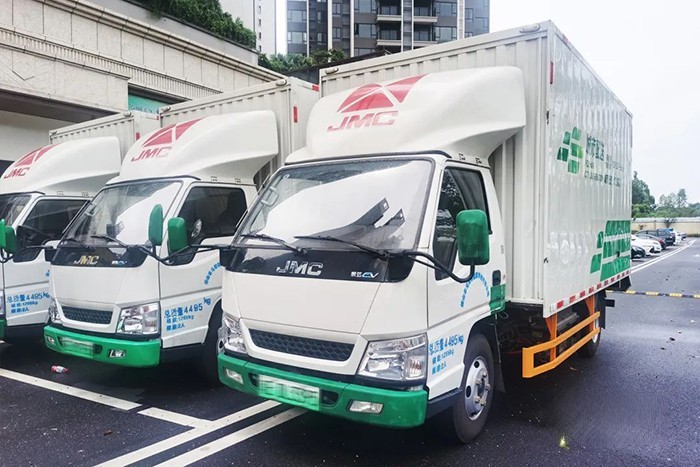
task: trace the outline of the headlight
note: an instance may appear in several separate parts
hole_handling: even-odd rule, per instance
[[[121,309],[120,316],[117,328],[118,333],[137,335],[141,335],[158,334],[160,330],[160,308],[159,303],[155,303],[145,304]]]
[[[239,319],[227,315],[223,315],[222,322],[223,340],[225,349],[234,352],[245,354],[247,354],[247,351],[243,336]]]
[[[425,379],[427,372],[427,340],[425,334],[407,338],[382,341],[370,342],[360,366],[359,375],[374,378],[395,381],[415,381]]]
[[[48,309],[48,313],[49,317],[51,323],[56,324],[61,324],[61,320],[58,309],[57,303],[55,299],[51,297],[50,304]]]

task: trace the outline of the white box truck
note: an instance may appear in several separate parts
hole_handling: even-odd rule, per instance
[[[18,159],[5,171],[0,181],[0,246],[7,248],[1,253],[0,324],[0,339],[11,343],[26,340],[39,340],[42,336],[43,327],[48,322],[49,294],[49,264],[45,260],[41,249],[56,244],[73,218],[107,181],[118,174],[120,163],[119,140],[113,136],[91,138],[54,144],[35,150]],[[6,226],[10,231],[8,239]]]
[[[221,321],[221,270],[213,244],[230,243],[238,222],[257,192],[253,177],[275,156],[283,161],[290,152],[304,145],[306,120],[293,116],[308,114],[319,93],[310,85],[291,80],[255,86],[254,92],[244,91],[174,106],[163,114],[163,128],[141,138],[128,152],[118,177],[110,182],[67,230],[52,259],[51,290],[51,324],[45,328],[46,346],[59,352],[123,366],[153,367],[165,360],[189,357],[201,358],[201,370],[218,382],[216,363],[217,334]],[[163,244],[163,227],[167,224],[167,233]]]
[[[555,367],[575,352],[594,355],[605,319],[605,289],[629,280],[632,116],[552,23],[541,24],[472,38],[321,71],[322,98],[311,113],[306,147],[292,155],[261,192],[240,226],[230,248],[222,250],[224,351],[219,355],[220,379],[230,388],[352,420],[394,427],[412,427],[441,412],[455,436],[464,443],[474,438],[484,426],[495,389],[500,389],[500,361],[504,354],[522,354],[522,376],[531,377]]]
[[[141,136],[149,133],[161,127],[159,115],[138,111],[129,111],[52,130],[49,133],[50,143],[54,144],[93,137],[108,136],[115,136],[119,138],[122,159],[129,149]]]

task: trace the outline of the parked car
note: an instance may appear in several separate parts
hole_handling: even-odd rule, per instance
[[[686,234],[685,232],[676,231],[676,235],[678,236],[679,234],[681,238],[681,240],[685,240],[687,235]]]
[[[646,234],[638,234],[640,233],[636,234],[638,238],[647,239],[658,242],[662,250],[667,248],[667,246],[664,238]]]
[[[662,238],[665,240],[666,246],[674,245],[675,241],[675,234],[671,231],[667,229],[656,229],[654,230],[643,230],[636,233],[639,234],[646,234]]]
[[[646,255],[645,251],[642,247],[634,245],[632,245],[631,248],[631,255],[632,259],[640,258],[644,258]]]
[[[649,255],[654,251],[655,247],[655,243],[659,244],[650,240],[640,238],[635,235],[632,235],[631,240],[632,245],[642,247],[647,255]],[[660,252],[660,245],[659,250]]]

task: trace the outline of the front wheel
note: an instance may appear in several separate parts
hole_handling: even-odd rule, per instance
[[[477,437],[484,427],[492,403],[494,382],[494,365],[492,351],[487,339],[482,334],[475,334],[469,338],[464,360],[465,364],[461,395],[451,409],[452,419],[455,437],[462,443],[468,443]]]
[[[200,358],[199,368],[202,375],[212,387],[221,385],[218,374],[218,356],[221,345],[221,341],[219,337],[219,330],[222,320],[222,310],[220,306],[216,306],[213,311],[211,316],[202,354]]]

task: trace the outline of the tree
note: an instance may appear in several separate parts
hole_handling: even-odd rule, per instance
[[[650,193],[647,183],[638,178],[637,172],[635,170],[632,183],[632,218],[648,216],[653,214],[655,199]]]
[[[207,30],[223,38],[232,40],[244,46],[254,49],[256,44],[256,37],[254,32],[246,27],[240,18],[233,19],[231,15],[222,10],[219,0],[137,0],[156,15],[160,16],[167,14]]]
[[[676,202],[676,206],[680,211],[680,209],[684,209],[687,205],[687,196],[685,188],[681,188],[678,192]]]
[[[331,62],[344,59],[345,55],[343,51],[335,49],[327,50],[316,50],[309,56],[298,54],[289,53],[285,55],[281,54],[275,54],[269,55],[261,54],[258,61],[259,65],[279,73],[285,74],[296,70],[324,65]]]

